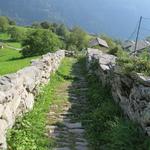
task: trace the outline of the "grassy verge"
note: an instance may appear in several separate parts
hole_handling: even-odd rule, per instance
[[[24,67],[29,65],[31,60],[36,58],[37,57],[23,58],[25,59],[21,58],[21,53],[20,55],[19,51],[15,50],[7,49],[9,48],[3,48],[5,49],[0,49],[0,75],[8,74],[9,73],[13,73],[19,70],[20,69],[24,68]]]
[[[74,59],[66,58],[61,65],[59,69],[55,74],[51,76],[51,80],[49,84],[45,87],[43,89],[40,95],[37,97],[35,105],[33,111],[32,111],[28,113],[22,118],[18,119],[15,126],[14,127],[10,132],[7,139],[8,141],[9,146],[9,150],[43,150],[50,149],[53,147],[54,141],[49,141],[51,140],[47,138],[45,134],[45,128],[47,120],[47,114],[49,111],[50,104],[53,102],[54,95],[53,95],[55,90],[59,85],[65,81],[63,76],[70,76],[72,65],[73,65],[75,60]],[[61,72],[61,77],[60,75]]]
[[[111,95],[109,89],[103,88],[98,79],[95,75],[87,76],[89,89],[87,95],[88,99],[87,108],[88,106],[88,111],[87,111],[84,119],[89,121],[87,122],[89,123],[85,122],[85,124],[87,131],[87,135],[92,146],[92,149],[97,150],[150,150],[150,138],[144,135],[143,131],[139,127],[138,125],[129,120],[124,118],[118,105],[115,104]]]

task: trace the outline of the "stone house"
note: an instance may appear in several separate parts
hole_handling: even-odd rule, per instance
[[[96,48],[94,47],[99,48],[104,48],[108,49],[109,47],[106,41],[102,39],[97,37],[97,38],[91,40],[89,43],[90,48]]]
[[[139,53],[146,49],[150,52],[150,42],[149,42],[145,40],[141,40],[137,42],[137,48],[136,49],[137,53]],[[130,41],[128,40],[124,42],[122,46],[124,50],[125,50],[129,52],[134,52],[135,50],[135,41]]]

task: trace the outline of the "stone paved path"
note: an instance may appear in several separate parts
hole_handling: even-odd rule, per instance
[[[80,70],[75,70],[75,72],[79,75],[76,75],[76,80],[72,81],[66,80],[61,84],[60,84],[55,92],[54,96],[55,100],[53,104],[51,105],[49,115],[48,113],[47,132],[49,137],[55,140],[55,146],[53,150],[88,150],[88,143],[85,137],[85,131],[81,122],[82,113],[85,108],[86,98],[87,84],[84,78],[80,72]],[[80,66],[76,67],[79,68],[79,67]]]

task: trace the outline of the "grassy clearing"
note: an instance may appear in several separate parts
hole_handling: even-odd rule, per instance
[[[24,117],[19,119],[14,127],[10,132],[8,136],[8,138],[9,150],[42,150],[51,149],[55,143],[56,142],[52,141],[45,136],[45,128],[47,120],[47,114],[49,111],[50,104],[52,104],[55,98],[54,92],[60,84],[61,83],[65,82],[64,77],[69,76],[70,76],[72,65],[74,64],[75,60],[76,59],[65,58],[59,69],[55,74],[51,76],[51,80],[49,84],[45,87],[43,89],[40,95],[37,97],[35,105],[33,111],[27,113]],[[61,71],[61,75],[60,77],[60,73]]]
[[[85,115],[85,120],[88,120],[88,122],[85,121],[85,125],[87,130],[87,135],[92,146],[92,149],[97,150],[146,150],[150,150],[150,138],[144,135],[143,131],[139,127],[138,125],[127,119],[125,119],[119,108],[119,106],[115,104],[111,95],[109,89],[103,88],[99,81],[97,77],[93,75],[87,77],[89,89],[87,95],[88,99],[88,103],[87,104],[88,109]]]
[[[22,48],[21,43],[17,42],[7,42],[6,44],[9,46],[16,48]]]
[[[10,36],[6,33],[0,33],[0,41],[4,42],[5,45],[11,46],[15,48],[21,48],[21,43],[17,42],[14,42],[10,41]]]
[[[0,49],[0,75],[8,74],[9,73],[13,73],[19,70],[20,69],[24,68],[24,67],[29,65],[31,60],[36,58],[37,57],[24,58],[26,59],[21,58],[21,53],[20,55],[19,51],[15,50],[7,49],[9,48],[3,48],[5,49]]]
[[[0,40],[9,40],[10,38],[10,36],[6,33],[0,33]]]

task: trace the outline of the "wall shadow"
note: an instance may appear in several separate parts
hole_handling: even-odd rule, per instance
[[[68,97],[68,102],[69,104],[64,105],[63,109],[65,110],[59,114],[58,115],[59,121],[51,125],[50,130],[50,136],[54,139],[55,145],[58,148],[63,148],[66,150],[70,149],[71,150],[88,150],[88,143],[85,137],[84,122],[84,117],[87,110],[86,104],[87,96],[87,90],[88,90],[85,76],[86,76],[86,64],[85,58],[80,58],[73,66],[70,75],[65,75],[60,72],[56,72],[58,76],[59,76],[65,80],[70,82],[66,89],[66,93]]]

